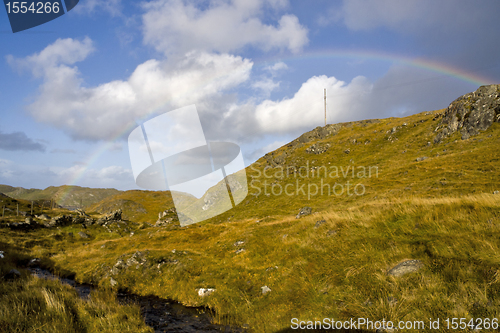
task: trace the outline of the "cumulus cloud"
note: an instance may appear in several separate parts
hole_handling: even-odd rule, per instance
[[[77,67],[68,66],[84,59],[92,50],[92,42],[87,38],[81,41],[70,39],[58,40],[39,53],[22,59],[9,57],[9,62],[15,66],[29,69],[37,76],[42,76],[44,81],[34,102],[28,106],[28,110],[38,121],[48,123],[64,130],[73,138],[91,140],[111,139],[128,132],[142,118],[161,106],[169,105],[171,109],[195,103],[235,87],[248,80],[253,63],[247,59],[227,54],[216,54],[192,51],[181,58],[163,61],[152,59],[140,64],[127,80],[116,80],[93,87],[84,86]]]
[[[143,28],[144,42],[167,54],[198,50],[221,52],[228,52],[237,50],[249,45],[265,50],[278,49],[287,49],[293,52],[299,52],[308,41],[307,29],[299,23],[298,17],[288,14],[282,15],[277,21],[275,26],[263,23],[260,17],[268,7],[281,8],[287,5],[285,1],[269,1],[259,0],[253,1],[235,0],[212,1],[205,9],[201,9],[192,4],[182,0],[157,0],[144,3]]]
[[[293,97],[284,99],[280,101],[266,100],[256,106],[255,116],[259,125],[263,132],[268,133],[286,133],[290,131],[296,131],[321,125],[324,118],[324,101],[323,96],[324,88],[327,88],[327,96],[329,116],[329,122],[337,122],[358,119],[364,112],[367,105],[367,101],[373,85],[365,78],[361,76],[355,78],[348,84],[333,77],[328,77],[323,75],[312,77],[306,81],[294,95]]]
[[[58,39],[40,52],[21,59],[15,58],[11,55],[6,56],[7,62],[13,67],[19,70],[28,70],[32,72],[34,76],[38,77],[49,76],[57,76],[57,73],[53,73],[54,69],[62,68],[65,65],[72,65],[85,59],[95,50],[92,40],[86,36],[82,41],[69,38],[65,39]]]
[[[0,149],[4,150],[13,151],[36,151],[45,152],[45,146],[35,141],[27,136],[24,132],[4,133],[0,132]]]

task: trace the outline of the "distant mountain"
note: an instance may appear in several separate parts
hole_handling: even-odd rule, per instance
[[[42,190],[38,189],[27,189],[20,187],[14,187],[6,185],[0,185],[0,192],[5,194],[12,198],[27,200],[54,200],[57,205],[64,207],[82,207],[84,208],[115,194],[120,193],[120,191],[115,189],[87,188],[88,187],[71,186],[65,185],[56,187],[52,186]]]

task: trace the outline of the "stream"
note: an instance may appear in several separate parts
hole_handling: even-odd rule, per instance
[[[213,324],[212,317],[207,313],[209,310],[203,307],[186,307],[177,302],[160,298],[155,296],[141,296],[124,292],[117,292],[117,300],[122,304],[137,304],[140,308],[146,324],[154,329],[154,333],[165,332],[181,332],[192,333],[199,332],[216,333],[220,332],[235,333],[242,333],[247,331],[245,329]],[[75,288],[81,298],[84,299],[90,297],[90,293],[94,286],[86,284],[80,284],[71,279],[61,278],[44,269],[33,267],[30,269],[33,275],[36,275],[41,278],[52,279],[56,279]]]

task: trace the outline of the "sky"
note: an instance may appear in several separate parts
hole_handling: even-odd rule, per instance
[[[327,122],[332,123],[378,118],[401,117],[421,112],[445,108],[456,98],[486,84],[500,83],[500,45],[498,41],[500,2],[496,0],[343,0],[288,1],[284,0],[194,0],[109,1],[81,0],[74,9],[54,20],[22,32],[12,33],[6,10],[0,8],[0,184],[42,189],[49,186],[72,185],[99,188],[136,189],[127,140],[133,129],[165,112],[195,104],[206,140],[236,143],[240,146],[245,166],[249,165],[265,154],[324,123],[323,91],[327,88]]]

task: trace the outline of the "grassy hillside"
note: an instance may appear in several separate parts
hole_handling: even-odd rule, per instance
[[[15,199],[32,200],[54,200],[57,205],[65,207],[87,207],[108,197],[121,192],[115,189],[99,189],[65,185],[56,187],[52,186],[42,190],[38,189],[26,189],[19,187],[13,187],[6,185],[0,185],[0,193],[3,193]]]
[[[221,215],[191,226],[171,228],[129,224],[133,232],[122,235],[94,225],[84,230],[91,238],[74,237],[83,228],[77,225],[31,232],[1,231],[0,241],[21,246],[32,255],[51,263],[52,269],[62,274],[75,275],[78,281],[109,287],[124,289],[143,295],[151,294],[174,299],[189,305],[206,305],[214,309],[218,321],[248,327],[251,332],[289,332],[294,318],[305,321],[322,321],[324,317],[339,320],[366,318],[373,321],[390,320],[396,324],[400,321],[418,322],[441,319],[441,327],[434,332],[447,332],[445,318],[463,318],[468,323],[477,318],[500,319],[500,186],[500,123],[494,123],[486,130],[465,140],[456,132],[443,137],[440,143],[433,143],[443,110],[405,117],[345,123],[315,129],[260,159],[246,169],[249,193],[241,204]],[[159,212],[173,207],[169,192],[127,191],[106,199],[88,209],[103,213],[122,207],[129,220],[155,223]],[[418,260],[419,266],[415,272],[400,276],[388,275],[392,267],[408,259]],[[299,208],[312,207],[312,214],[296,219]],[[199,297],[198,288],[215,288],[209,296]]]
[[[172,197],[169,191],[152,191],[130,190],[108,197],[101,201],[86,208],[87,212],[94,212],[102,214],[106,214],[118,209],[122,209],[124,219],[136,222],[147,222],[154,223],[158,218],[159,213],[174,207]],[[190,199],[188,194],[185,199]]]

